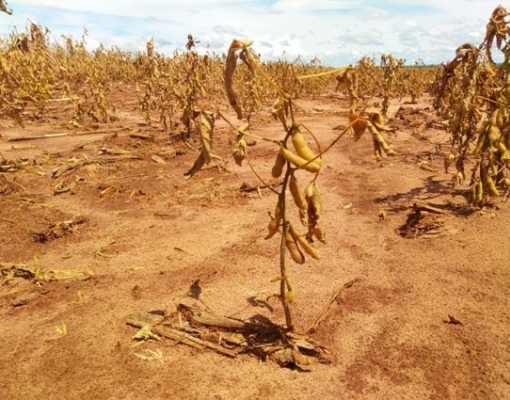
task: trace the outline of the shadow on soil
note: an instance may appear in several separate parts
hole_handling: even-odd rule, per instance
[[[477,211],[477,208],[470,205],[465,200],[465,204],[456,204],[448,200],[440,200],[445,196],[452,198],[461,197],[466,199],[466,191],[460,189],[452,188],[449,182],[446,185],[444,181],[440,181],[431,176],[426,179],[424,186],[414,188],[406,192],[399,192],[386,196],[375,198],[374,202],[377,204],[391,204],[391,210],[397,212],[408,211],[410,206],[414,203],[419,202],[425,202],[430,205],[449,212],[458,217],[468,217]],[[439,201],[437,203],[431,202],[435,200]]]

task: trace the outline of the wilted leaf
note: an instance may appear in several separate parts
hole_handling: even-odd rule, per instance
[[[232,154],[237,165],[242,166],[242,163],[246,156],[246,149],[247,145],[245,140],[241,138],[242,139],[238,140]]]

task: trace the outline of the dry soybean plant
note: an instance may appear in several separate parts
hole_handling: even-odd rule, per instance
[[[358,96],[363,100],[371,98],[378,95],[379,88],[378,82],[380,82],[382,78],[381,77],[380,69],[375,63],[375,59],[367,56],[364,56],[357,62],[356,67],[358,82]]]
[[[48,31],[35,24],[30,24],[26,31],[21,33],[15,32],[11,33],[10,38],[2,43],[2,49],[0,53],[0,116],[10,117],[20,125],[24,124],[22,115],[28,103],[32,102],[40,112],[44,109],[46,102],[51,96],[53,70],[51,66],[51,56],[47,42]]]
[[[399,74],[405,63],[405,59],[398,59],[390,54],[382,54],[380,64],[382,71],[381,90],[380,95],[382,98],[382,113],[386,116],[390,103],[391,98],[402,96],[403,94],[399,89],[399,82],[401,81]]]
[[[336,75],[336,80],[337,82],[335,90],[336,91],[343,87],[346,87],[349,95],[349,108],[351,112],[355,112],[358,105],[358,73],[355,67],[350,65],[342,70],[341,72]]]
[[[69,122],[71,127],[86,124],[108,123],[115,118],[115,108],[108,98],[113,84],[118,80],[126,81],[126,72],[114,73],[114,71],[132,71],[132,62],[127,55],[119,50],[107,50],[101,47],[92,53],[86,50],[86,30],[80,41],[75,41],[69,37],[64,37],[64,43],[50,43],[48,29],[36,24],[30,23],[23,32],[13,31],[9,38],[0,40],[0,116],[12,119],[23,126],[27,120],[40,119],[46,115],[48,106],[54,102],[70,102],[75,106]]]
[[[424,93],[428,85],[433,79],[433,74],[432,76],[433,69],[422,66],[416,66],[412,67],[407,67],[402,70],[401,83],[401,94],[407,95],[411,97],[410,104],[417,104],[419,99]]]
[[[358,94],[360,91],[359,82],[360,80],[366,84],[376,82],[380,82],[382,86],[370,89],[365,86],[361,91],[365,94],[362,99],[369,93],[374,94],[378,91],[388,94],[384,96],[386,107],[389,103],[389,95],[390,91],[385,89],[384,82],[381,73],[387,73],[385,70],[375,66],[372,59],[365,57],[360,61],[356,67],[350,65],[339,70],[336,76],[336,91],[343,87],[347,88],[349,99],[349,119],[354,131],[354,139],[358,140],[362,133],[367,129],[372,135],[374,151],[374,158],[378,161],[382,161],[385,156],[395,156],[396,152],[390,147],[385,137],[388,132],[394,132],[394,129],[387,127],[383,109],[382,111],[374,107],[363,107],[360,111]],[[391,88],[393,92],[396,80],[394,78],[391,83]],[[390,56],[383,56],[384,59],[394,59]],[[388,71],[393,71],[391,62]],[[373,78],[380,75],[378,80]],[[390,88],[389,83],[386,89]]]
[[[375,59],[365,56],[360,59],[355,67],[357,74],[357,93],[360,98],[364,100],[370,99],[374,97],[380,97],[382,100],[382,111],[385,116],[392,98],[402,98],[408,95],[414,98],[418,97],[423,91],[426,83],[431,78],[427,75],[429,70],[427,68],[405,67],[405,60],[397,58],[390,54],[382,54],[379,65],[376,64]]]
[[[391,130],[385,126],[384,118],[378,110],[368,110],[361,116],[352,112],[349,126],[327,146],[323,148],[313,133],[305,124],[298,121],[294,113],[295,101],[288,93],[293,91],[274,81],[266,74],[253,56],[251,48],[252,41],[233,40],[227,60],[225,81],[226,91],[230,104],[240,120],[245,115],[237,100],[237,96],[231,85],[238,55],[254,74],[261,74],[273,88],[277,98],[274,102],[271,111],[273,118],[281,123],[284,132],[282,140],[276,140],[258,137],[250,133],[246,125],[236,129],[237,133],[237,143],[233,153],[236,163],[241,166],[245,159],[254,173],[277,197],[273,213],[269,213],[266,240],[276,237],[280,240],[280,258],[279,293],[275,296],[279,298],[285,313],[286,327],[291,332],[295,327],[291,313],[290,304],[296,299],[296,293],[290,279],[287,264],[289,256],[293,263],[300,265],[306,263],[306,258],[321,259],[318,243],[326,244],[326,235],[319,223],[323,211],[321,190],[317,181],[323,164],[322,155],[330,149],[347,132],[354,131],[354,140],[358,140],[367,128],[372,133],[377,160],[382,158],[384,153],[391,156],[396,154],[387,144],[382,133]],[[250,163],[246,148],[245,135],[270,142],[278,148],[271,174],[274,179],[282,179],[281,189],[277,190],[266,184]],[[333,75],[347,72],[344,68],[315,74],[297,76],[294,82],[320,78],[327,74]],[[297,211],[293,217],[293,210]]]
[[[218,104],[221,95],[222,79],[222,63],[220,58],[214,54],[199,55],[195,47],[201,42],[189,34],[186,45],[186,51],[181,53],[176,50],[170,58],[156,51],[153,38],[146,43],[147,51],[143,54],[138,54],[136,58],[137,70],[139,74],[136,80],[137,86],[144,86],[139,91],[142,95],[139,100],[139,108],[145,120],[152,125],[154,123],[159,124],[165,132],[173,133],[180,123],[184,126],[185,133],[181,135],[183,139],[190,139],[194,126],[194,120],[198,111],[213,103]]]
[[[272,116],[281,123],[286,133],[281,141],[265,139],[277,145],[278,151],[271,173],[274,179],[283,177],[282,190],[271,189],[277,196],[274,213],[269,215],[268,232],[265,239],[270,239],[280,233],[280,292],[277,296],[281,301],[285,314],[287,330],[292,331],[294,327],[289,304],[295,300],[296,294],[287,272],[287,254],[297,264],[305,264],[305,254],[316,259],[320,258],[319,250],[315,246],[315,241],[325,243],[325,235],[319,224],[322,208],[321,194],[316,181],[322,166],[321,150],[316,138],[306,126],[296,121],[293,110],[293,99],[275,82],[268,75],[264,76],[274,88],[278,97],[272,108]],[[237,95],[231,86],[237,58],[240,57],[253,74],[265,73],[252,54],[251,41],[234,40],[230,47],[226,65],[225,86],[229,102],[239,118],[243,118],[244,112],[238,104]],[[251,135],[246,128],[237,129],[237,144],[233,154],[236,161],[240,166],[245,159],[249,160],[246,151],[245,135]],[[292,223],[288,205],[288,191],[299,214],[300,223]],[[309,174],[309,181],[303,190],[298,177],[298,171],[303,171]],[[305,137],[305,132],[317,145],[317,151],[312,150]],[[300,233],[299,225],[306,227],[306,233]]]
[[[424,94],[429,88],[434,79],[436,67],[427,67],[418,63],[414,66],[405,66],[405,60],[397,58],[390,54],[382,54],[380,64],[377,65],[374,58],[364,56],[353,66],[346,67],[336,78],[337,82],[336,91],[346,87],[349,96],[351,113],[356,111],[363,103],[367,104],[370,100],[381,109],[382,114],[386,117],[391,100],[395,98],[402,99],[409,95],[411,104],[416,104],[418,98]]]
[[[146,313],[128,317],[127,323],[141,328],[136,338],[148,337],[143,332],[154,333],[199,348],[207,347],[230,357],[235,357],[240,352],[254,353],[265,360],[271,359],[286,367],[308,370],[310,365],[316,362],[332,362],[328,352],[308,337],[309,332],[297,333],[291,313],[290,305],[297,297],[289,276],[287,265],[290,258],[295,264],[304,264],[307,257],[320,258],[317,242],[325,243],[325,235],[319,224],[322,211],[321,193],[317,183],[317,178],[322,166],[322,154],[329,149],[322,150],[315,136],[306,126],[295,119],[294,100],[288,93],[294,91],[280,85],[261,63],[251,49],[252,40],[233,40],[225,59],[223,85],[229,105],[242,125],[236,127],[218,108],[214,114],[203,109],[193,110],[192,118],[201,142],[201,153],[187,175],[191,176],[197,172],[214,157],[212,151],[215,118],[222,118],[236,131],[236,143],[233,153],[234,161],[241,166],[245,160],[256,176],[264,182],[251,163],[247,151],[245,136],[267,141],[275,146],[277,153],[271,175],[276,179],[284,179],[280,191],[267,184],[277,197],[274,212],[269,214],[267,240],[277,236],[280,240],[280,272],[278,278],[280,292],[274,296],[280,300],[285,314],[285,325],[275,324],[268,320],[254,317],[246,321],[219,316],[196,307],[179,304],[176,312],[155,322],[153,314],[148,322]],[[240,90],[244,87],[239,77],[255,85],[264,83],[261,91],[273,94],[272,116],[284,127],[284,136],[281,141],[253,135],[250,131],[249,119],[257,100],[252,103],[241,101],[244,95],[260,93],[251,89],[244,93]],[[187,326],[184,321],[192,325],[194,330],[213,326],[216,332],[221,332],[217,341],[211,342],[191,335],[182,328]],[[292,86],[312,77],[300,75],[288,80]],[[292,216],[290,210],[295,208],[298,215]],[[349,130],[346,129],[328,148]],[[243,340],[238,339],[240,334],[244,336]],[[309,141],[316,143],[310,147]],[[304,178],[308,183],[302,185]]]
[[[456,170],[453,179],[453,185],[459,185],[467,179],[469,185],[468,200],[475,206],[483,206],[492,202],[503,194],[506,199],[510,190],[510,179],[508,175],[510,164],[510,117],[508,110],[510,103],[510,48],[508,44],[510,33],[507,18],[509,14],[504,7],[498,6],[494,11],[487,25],[486,36],[480,47],[467,43],[459,47],[453,60],[442,66],[435,83],[435,107],[448,121],[448,130],[451,136],[451,150],[445,159],[445,168],[447,173],[451,165],[455,165]],[[492,53],[494,41],[504,60],[499,64],[494,62]],[[465,171],[470,165],[471,171]]]

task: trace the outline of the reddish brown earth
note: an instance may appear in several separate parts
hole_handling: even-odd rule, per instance
[[[264,240],[269,211],[273,211],[277,197],[268,190],[241,192],[241,184],[258,185],[249,165],[237,166],[230,157],[234,134],[224,121],[217,121],[213,151],[229,162],[214,161],[191,179],[182,176],[198,155],[199,143],[194,136],[188,146],[165,133],[143,126],[137,112],[126,108],[112,128],[130,128],[114,134],[79,135],[15,142],[7,141],[15,137],[69,131],[56,127],[54,119],[36,121],[21,129],[1,120],[0,152],[6,160],[28,160],[17,171],[0,173],[0,262],[22,264],[43,269],[88,271],[94,277],[37,283],[21,278],[0,278],[0,399],[46,399],[319,399],[510,399],[510,222],[510,210],[505,202],[483,209],[470,209],[461,193],[450,188],[451,175],[444,173],[442,151],[447,151],[447,134],[438,128],[426,101],[417,106],[404,105],[389,123],[400,129],[388,138],[398,155],[378,163],[373,159],[371,139],[367,133],[357,143],[345,135],[324,157],[324,167],[318,179],[323,195],[322,227],[327,231],[327,245],[318,244],[323,258],[289,266],[290,278],[298,293],[292,311],[298,332],[310,326],[345,283],[355,280],[328,312],[312,337],[332,354],[334,363],[313,365],[310,372],[298,372],[243,353],[232,359],[208,350],[200,351],[168,340],[144,342],[134,347],[135,329],[125,324],[127,314],[157,309],[173,311],[179,302],[193,303],[187,292],[197,279],[203,291],[197,304],[223,315],[244,319],[260,314],[281,325],[285,320],[279,301],[269,300],[270,307],[258,307],[250,298],[264,299],[278,290],[278,239]],[[325,146],[341,132],[332,128],[346,123],[346,102],[330,93],[319,98],[298,101],[297,119],[309,126]],[[259,141],[247,151],[256,171],[268,182],[276,151],[273,144]],[[402,236],[398,231],[406,224],[415,202],[443,209],[443,214],[428,214],[418,227],[435,229]],[[282,138],[281,127],[263,113],[255,117],[252,132],[263,137]],[[87,157],[90,162],[55,178],[63,166]],[[161,352],[161,360],[145,360],[137,357],[148,349]],[[138,132],[153,135],[153,141],[129,137]],[[157,163],[151,156],[159,156],[165,163]],[[57,188],[70,190],[55,194]]]

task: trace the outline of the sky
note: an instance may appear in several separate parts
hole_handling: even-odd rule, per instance
[[[170,55],[176,50],[184,50],[188,33],[198,39],[197,51],[220,54],[226,51],[233,39],[253,38],[252,49],[266,61],[280,59],[309,61],[317,57],[324,65],[341,66],[356,62],[363,56],[374,57],[378,63],[382,53],[390,53],[399,58],[404,58],[409,66],[422,59],[425,64],[435,64],[452,60],[457,47],[467,42],[479,45],[483,41],[486,25],[493,10],[500,4],[500,0],[254,0],[145,0],[141,1],[77,0],[7,0],[8,6],[14,11],[12,16],[0,12],[0,35],[7,36],[15,29],[22,31],[32,22],[48,27],[54,41],[62,40],[62,35],[80,39],[86,28],[86,46],[92,50],[101,43],[107,47],[115,46],[128,51],[144,50],[147,41],[153,37],[156,51]]]

